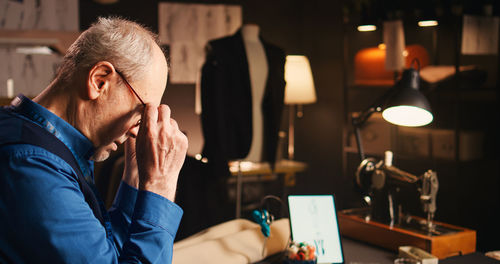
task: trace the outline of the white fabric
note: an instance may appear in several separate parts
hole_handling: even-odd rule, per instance
[[[215,264],[239,264],[256,262],[263,259],[268,256],[285,250],[289,240],[290,234],[289,219],[281,219],[276,221],[271,224],[271,234],[267,241],[265,255],[261,255],[264,243],[264,238],[259,225],[244,219],[237,219],[214,226],[174,244],[173,264],[190,264],[194,263]]]

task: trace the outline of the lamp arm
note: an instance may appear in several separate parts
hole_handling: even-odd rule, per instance
[[[359,126],[354,126],[355,137],[357,145],[358,151],[360,158],[361,161],[365,160],[364,150],[363,149],[361,141],[360,131]]]
[[[369,107],[355,116],[354,113],[351,117],[351,121],[354,128],[355,136],[359,155],[362,162],[365,158],[365,156],[361,141],[360,128],[371,116],[373,113],[383,111],[381,106],[385,100],[391,96],[396,90],[396,85],[388,90],[380,97]]]
[[[353,112],[353,114],[351,119],[354,130],[357,146],[361,162],[365,159],[365,156],[362,144],[360,128],[369,118],[373,113],[378,112],[382,109],[379,107],[372,107],[362,112],[359,115],[355,116]]]

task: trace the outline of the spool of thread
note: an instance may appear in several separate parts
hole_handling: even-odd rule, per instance
[[[14,96],[14,80],[12,78],[8,78],[10,79],[7,79],[7,97],[9,98],[13,98]]]
[[[385,151],[385,166],[389,167],[392,166],[393,156],[393,155],[392,151]]]

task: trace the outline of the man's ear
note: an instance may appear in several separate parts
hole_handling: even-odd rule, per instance
[[[97,63],[90,69],[87,80],[87,92],[86,90],[87,95],[90,100],[94,100],[98,98],[105,91],[110,88],[110,86],[113,80],[113,75],[116,78],[114,66],[110,63],[106,61],[101,61]]]

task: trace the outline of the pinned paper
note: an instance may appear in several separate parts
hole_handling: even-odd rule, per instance
[[[499,17],[465,15],[463,21],[462,44],[462,48],[461,50],[462,54],[471,55],[483,55],[492,54],[496,55],[498,52],[498,43],[499,21]]]
[[[234,5],[212,4],[195,4],[173,3],[159,3],[158,7],[159,15],[158,28],[159,26],[159,36],[161,44],[169,45],[170,49],[171,71],[170,70],[169,82],[179,84],[189,84],[197,82],[197,75],[204,61],[204,48],[209,40],[218,38],[234,34],[242,26],[242,11],[241,6]]]
[[[61,56],[57,54],[46,55],[44,54],[25,54],[16,52],[16,48],[4,47],[0,47],[0,71],[0,97],[12,97],[18,93],[22,93],[28,96],[35,96],[41,92],[53,79],[62,60]]]
[[[43,30],[66,31],[79,31],[79,19],[78,0],[46,0],[42,1],[38,0],[24,0],[20,1],[4,0],[0,0],[0,29],[13,30]]]
[[[385,69],[391,71],[398,71],[403,69],[405,65],[404,55],[405,45],[405,40],[404,33],[403,24],[401,20],[396,20],[394,21],[388,21],[384,22],[383,29],[383,40],[386,47]]]

